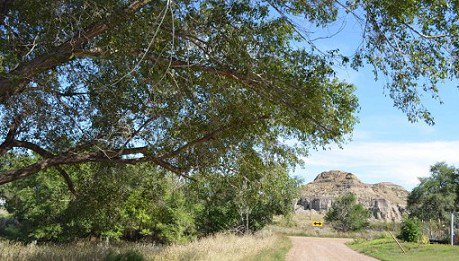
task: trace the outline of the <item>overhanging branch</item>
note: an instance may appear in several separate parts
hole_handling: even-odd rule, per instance
[[[90,162],[107,162],[127,164],[135,164],[143,162],[152,162],[180,176],[192,179],[192,178],[185,174],[185,169],[173,165],[163,159],[148,155],[148,149],[145,147],[139,147],[137,148],[132,148],[106,151],[101,151],[77,154],[74,152],[70,155],[64,155],[48,157],[41,160],[35,163],[19,169],[11,170],[1,173],[0,174],[0,185],[24,178],[46,169],[53,167],[57,168],[63,165],[68,165],[85,163]],[[13,147],[20,147],[30,149],[40,154],[39,151],[45,155],[52,156],[36,145],[28,142],[16,141]],[[137,158],[122,157],[134,153],[141,153],[145,156]],[[123,150],[123,154],[118,153]]]
[[[44,149],[37,145],[30,142],[24,141],[15,140],[11,143],[13,147],[20,147],[28,149],[35,152],[43,158],[51,158],[55,156],[54,154]],[[55,166],[56,169],[63,178],[69,190],[72,194],[76,196],[77,193],[75,187],[71,178],[69,174],[60,166]]]
[[[151,1],[152,0],[139,0],[133,2],[128,6],[120,10],[114,12],[109,18],[96,22],[79,32],[75,33],[73,37],[60,45],[54,48],[47,53],[36,57],[29,61],[20,64],[6,77],[0,77],[0,104],[3,104],[11,96],[22,91],[25,85],[34,77],[39,74],[56,67],[66,62],[70,61],[73,57],[73,53],[82,50],[86,44],[96,37],[106,32],[109,28],[113,27],[116,23],[115,21],[124,21],[124,19],[109,19],[115,17],[125,17],[130,14],[134,13]]]

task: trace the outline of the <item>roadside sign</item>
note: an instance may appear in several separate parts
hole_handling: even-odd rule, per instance
[[[322,227],[324,223],[323,221],[313,221],[312,224],[312,226],[318,227]]]

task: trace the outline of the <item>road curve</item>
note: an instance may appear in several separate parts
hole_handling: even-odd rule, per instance
[[[353,239],[339,238],[327,238],[305,237],[299,237],[291,236],[290,239],[293,245],[286,258],[287,261],[298,261],[302,260],[315,261],[336,261],[340,260],[347,261],[371,261],[378,260],[371,257],[366,256],[355,251],[346,246],[345,243],[350,241]]]

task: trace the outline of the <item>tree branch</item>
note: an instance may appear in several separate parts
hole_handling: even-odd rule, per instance
[[[99,151],[80,155],[76,154],[69,155],[67,154],[59,156],[47,157],[33,164],[19,169],[6,171],[7,172],[0,173],[0,185],[5,184],[20,179],[25,178],[38,172],[53,167],[58,167],[62,165],[68,165],[92,162],[106,162],[128,164],[135,164],[143,162],[152,162],[180,176],[194,180],[193,178],[185,174],[185,169],[173,165],[163,159],[148,155],[149,153],[147,147],[138,147],[136,148],[132,148],[106,151],[106,152]],[[48,155],[48,153],[38,146],[32,143],[21,141],[15,141],[13,147],[20,147],[25,148]],[[121,157],[131,154],[135,154],[136,153],[140,153],[144,154],[144,157],[136,158]],[[120,150],[124,150],[121,156],[117,156]]]
[[[93,39],[105,32],[116,24],[113,20],[103,20],[94,23],[80,32],[76,32],[73,37],[60,45],[54,48],[47,53],[36,57],[29,61],[22,63],[9,73],[8,77],[0,77],[0,104],[4,104],[10,96],[22,91],[24,87],[30,80],[32,78],[39,74],[56,67],[72,59],[73,57],[73,53],[83,50],[84,46]],[[152,0],[139,0],[120,10],[114,12],[109,18],[116,17],[125,17],[130,14],[134,13],[151,1]],[[119,19],[116,21],[124,21],[124,19]]]
[[[403,22],[402,23],[402,24],[409,28],[412,31],[421,37],[426,39],[430,39],[443,38],[448,36],[447,34],[429,35],[424,34],[420,31],[415,29],[414,27],[407,23]]]
[[[14,140],[14,136],[17,134],[17,130],[19,127],[22,116],[22,114],[18,114],[13,120],[13,121],[10,126],[7,134],[2,144],[0,144],[0,156],[2,156],[8,152],[12,147],[12,144]]]
[[[0,156],[4,155],[5,154],[11,149],[13,140],[14,140],[14,137],[17,127],[15,123],[12,123],[6,136],[5,139],[1,145],[0,143]]]
[[[12,147],[20,147],[28,149],[35,152],[43,158],[51,158],[56,156],[52,153],[48,151],[33,143],[25,141],[14,140],[12,143]],[[76,196],[76,191],[75,187],[71,178],[68,174],[62,167],[58,166],[54,167],[64,179],[70,192],[74,195]]]
[[[220,133],[230,129],[235,126],[241,128],[250,124],[258,120],[264,120],[269,118],[270,117],[264,115],[257,118],[252,122],[247,123],[247,121],[245,124],[240,122],[233,122],[221,127],[207,133],[201,137],[186,143],[182,146],[173,151],[157,157],[161,159],[170,158],[178,155],[182,152],[198,144],[203,143],[209,141],[213,139]]]
[[[12,147],[19,147],[31,150],[45,158],[35,163],[20,169],[7,171],[0,174],[0,185],[24,178],[43,170],[47,169],[51,167],[55,167],[65,179],[72,193],[76,193],[69,175],[59,166],[64,165],[79,164],[89,162],[107,162],[127,164],[136,164],[144,162],[152,162],[161,167],[178,175],[194,181],[195,179],[186,174],[186,169],[175,166],[165,160],[174,157],[194,146],[212,140],[217,134],[230,129],[235,126],[241,127],[251,123],[234,122],[209,132],[201,137],[191,141],[171,152],[157,157],[151,155],[149,148],[145,146],[132,148],[127,148],[113,149],[105,151],[101,150],[83,155],[73,152],[70,154],[64,154],[60,156],[56,156],[37,145],[30,142],[24,141],[13,140],[10,145]],[[143,157],[133,158],[125,157],[128,155],[137,154],[139,153],[143,154]],[[268,116],[260,116],[253,121],[268,119]]]

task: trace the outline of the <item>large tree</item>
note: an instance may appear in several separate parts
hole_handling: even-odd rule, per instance
[[[27,167],[10,169],[0,174],[0,185],[23,178],[50,167],[56,168],[72,189],[71,180],[65,172],[65,165],[92,162],[110,161],[128,164],[149,161],[183,176],[205,169],[231,168],[231,163],[241,149],[252,148],[264,157],[292,164],[309,149],[325,146],[331,142],[342,143],[353,128],[357,104],[353,86],[334,77],[333,64],[351,61],[355,69],[370,62],[378,73],[390,77],[387,87],[397,107],[405,111],[411,120],[422,118],[430,122],[432,118],[419,101],[423,90],[436,95],[438,81],[457,76],[457,1],[379,1],[371,0],[341,1],[255,0],[93,0],[52,0],[42,1],[0,0],[0,156],[17,149],[31,150],[42,157]],[[362,44],[352,57],[341,56],[339,52],[322,50],[316,46],[311,34],[298,25],[297,20],[320,27],[327,27],[345,14],[362,23]]]
[[[442,162],[436,164],[431,167],[431,176],[422,178],[419,178],[420,184],[412,190],[408,197],[408,209],[411,216],[427,221],[428,220],[450,220],[450,211],[457,211],[459,208],[459,169]]]

